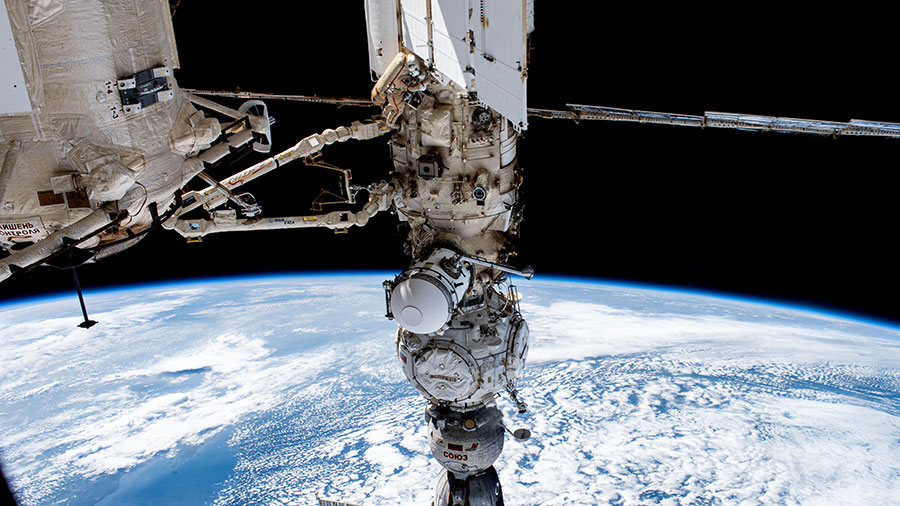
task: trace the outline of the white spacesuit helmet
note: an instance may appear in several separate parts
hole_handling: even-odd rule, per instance
[[[419,77],[421,71],[419,67],[418,60],[415,55],[409,53],[406,57],[406,63],[409,74],[413,77]]]

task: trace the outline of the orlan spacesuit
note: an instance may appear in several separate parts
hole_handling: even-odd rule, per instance
[[[383,107],[383,116],[385,124],[389,127],[395,127],[407,102],[416,103],[416,93],[426,89],[418,58],[414,55],[401,52],[396,55],[373,87],[371,97],[374,102]]]

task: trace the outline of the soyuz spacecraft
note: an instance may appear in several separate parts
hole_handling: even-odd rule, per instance
[[[520,442],[529,439],[528,429],[509,429],[495,401],[504,391],[520,412],[527,408],[516,387],[527,356],[529,331],[519,309],[515,279],[534,275],[530,267],[516,266],[515,240],[522,215],[520,190],[523,180],[516,153],[518,137],[532,117],[575,120],[601,120],[828,135],[900,137],[899,124],[853,120],[848,123],[723,113],[698,116],[576,105],[564,110],[528,109],[526,101],[530,36],[534,28],[534,0],[365,0],[369,61],[374,84],[369,100],[198,91],[179,88],[172,71],[180,67],[168,1],[162,0],[131,3],[4,0],[0,17],[0,244],[0,279],[47,264],[66,268],[101,260],[136,243],[153,228],[171,230],[194,242],[211,233],[319,227],[338,231],[365,225],[377,214],[388,210],[408,226],[409,267],[384,285],[386,315],[398,324],[396,342],[399,367],[427,402],[425,413],[433,456],[444,468],[436,485],[434,505],[494,505],[504,503],[494,462],[501,453],[507,432]],[[314,165],[318,152],[332,144],[386,137],[394,169],[384,180],[364,188],[352,187],[344,171],[344,197],[350,205],[361,190],[369,196],[360,208],[307,215],[266,217],[254,196],[240,190],[243,185],[295,160]],[[262,97],[380,107],[380,117],[314,133],[284,151],[220,179],[208,175],[211,168],[231,167],[243,152],[271,152],[271,119]],[[248,98],[235,110],[206,97],[212,95]]]

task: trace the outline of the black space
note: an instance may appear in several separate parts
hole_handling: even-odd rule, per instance
[[[526,219],[519,249],[521,263],[531,263],[539,275],[565,274],[706,289],[822,307],[900,322],[900,305],[892,294],[900,280],[894,231],[897,216],[894,177],[899,140],[807,136],[591,122],[578,124],[534,118],[519,145],[519,163],[525,170]],[[886,12],[822,11],[819,4],[791,7],[739,6],[700,11],[578,4],[538,1],[529,79],[529,107],[558,108],[577,103],[694,114],[712,110],[844,121],[854,118],[900,122],[896,79],[889,77],[895,61]],[[181,65],[175,76],[183,87],[367,97],[370,89],[363,8],[360,2],[303,2],[286,9],[272,3],[220,2],[183,2],[174,18]],[[129,251],[78,271],[86,292],[105,285],[189,277],[296,271],[402,269],[406,264],[395,218],[386,214],[344,236],[321,230],[210,235],[200,244],[187,245],[179,235],[158,230]],[[296,163],[245,187],[261,202],[266,216],[309,214],[309,202],[327,180],[321,170]],[[371,116],[377,110],[272,102],[274,151],[282,150],[309,134]],[[324,160],[353,170],[357,185],[384,179],[392,168],[383,139],[333,145],[324,152]],[[46,269],[0,283],[0,298],[72,288],[69,274]],[[250,157],[237,166],[214,171],[221,178],[261,159]]]

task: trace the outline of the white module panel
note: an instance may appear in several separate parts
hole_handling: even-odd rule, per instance
[[[431,61],[429,45],[429,28],[427,20],[430,0],[404,0],[400,3],[402,39],[404,46],[421,58],[426,61]]]
[[[476,94],[479,100],[509,119],[518,131],[527,128],[526,84],[527,78],[527,37],[533,27],[533,2],[529,0],[399,0],[402,45],[433,66],[443,77]]]
[[[365,0],[365,7],[370,68],[375,75],[380,77],[389,63],[399,51],[399,40],[397,23],[396,0]]]
[[[474,85],[474,75],[470,72],[464,72],[470,61],[470,46],[468,36],[468,10],[455,5],[445,4],[432,0],[433,40],[434,48],[433,52],[434,66],[448,78],[461,86],[471,90]],[[461,6],[465,7],[464,1]]]
[[[0,2],[0,114],[21,113],[32,113],[32,108],[14,39],[5,2]]]
[[[477,91],[479,99],[508,118],[518,131],[527,128],[526,82],[527,77],[527,36],[526,3],[521,0],[486,0],[478,2],[472,10],[471,29],[474,36],[474,51],[472,63],[475,73]]]

